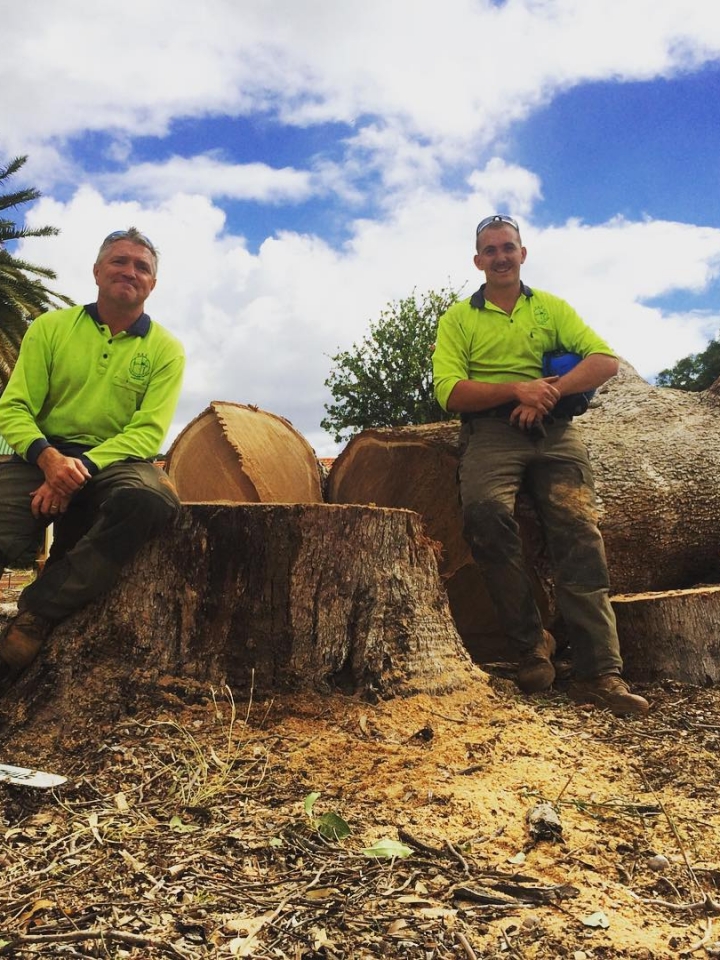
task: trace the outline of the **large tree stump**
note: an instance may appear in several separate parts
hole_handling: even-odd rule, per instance
[[[646,682],[667,678],[698,685],[717,684],[720,680],[720,586],[703,586],[692,589],[613,596],[612,602],[621,636],[633,639],[624,648],[625,673],[630,679]]]
[[[200,505],[185,506],[178,521],[163,537],[145,547],[111,592],[56,628],[35,664],[23,675],[2,702],[6,735],[30,724],[80,725],[123,714],[140,690],[149,690],[163,675],[177,675],[257,692],[289,687],[340,688],[349,693],[375,697],[456,689],[469,681],[474,669],[456,631],[437,571],[435,545],[424,535],[420,518],[411,512],[358,506],[302,505]]]
[[[624,593],[687,588],[699,582],[720,582],[720,432],[717,427],[720,414],[720,398],[711,390],[701,395],[650,386],[627,363],[622,363],[619,375],[598,391],[589,411],[577,421],[587,443],[596,478],[600,525],[605,542],[612,589]],[[440,569],[447,586],[453,612],[469,647],[480,647],[479,659],[494,659],[502,642],[485,590],[462,537],[462,519],[457,500],[458,422],[366,430],[351,440],[334,464],[328,482],[327,500],[343,503],[367,503],[412,509],[423,515],[429,536],[443,543]],[[532,571],[547,625],[553,618],[552,583],[541,532],[529,497],[520,496],[517,506],[527,561]]]

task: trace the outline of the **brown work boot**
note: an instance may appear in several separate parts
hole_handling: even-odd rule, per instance
[[[5,673],[14,676],[18,674],[32,663],[39,652],[45,640],[54,626],[54,622],[27,611],[18,614],[10,624],[4,636],[0,641],[0,660],[5,668]]]
[[[547,631],[543,629],[543,640],[531,651],[523,655],[519,661],[517,669],[517,685],[526,694],[542,692],[550,689],[555,678],[555,669],[551,661],[556,649],[556,643],[554,637]]]
[[[649,703],[641,696],[631,693],[625,681],[618,674],[608,674],[598,677],[573,681],[568,690],[568,697],[578,703],[590,703],[603,708],[609,709],[614,715],[621,716],[629,714],[643,715],[648,713]]]

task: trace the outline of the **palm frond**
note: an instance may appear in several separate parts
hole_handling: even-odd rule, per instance
[[[6,249],[5,244],[31,237],[41,237],[57,235],[60,231],[52,225],[32,228],[16,224],[13,220],[0,217],[0,390],[4,388],[15,364],[21,340],[31,320],[47,310],[72,305],[71,299],[48,288],[44,281],[56,280],[56,272],[49,268],[34,264],[15,256]],[[25,188],[0,195],[0,210],[8,210],[38,199],[41,195],[35,188]],[[0,185],[4,185],[6,181],[20,170],[27,160],[27,156],[17,156],[0,169]]]

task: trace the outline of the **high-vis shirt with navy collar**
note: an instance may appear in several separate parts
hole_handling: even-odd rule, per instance
[[[185,360],[183,347],[174,336],[143,313],[128,330],[113,335],[99,317],[96,303],[45,313],[32,322],[23,339],[16,366],[0,401],[0,432],[18,454],[31,462],[50,444],[68,455],[81,456],[92,473],[128,458],[151,459],[158,454],[173,417],[181,389]]]
[[[607,343],[590,329],[567,302],[549,293],[521,284],[521,293],[510,316],[484,297],[485,284],[471,297],[453,304],[440,319],[433,359],[434,391],[438,401],[445,410],[452,390],[460,380],[471,380],[492,383],[532,380],[542,377],[542,357],[545,352],[562,349],[578,353],[584,357],[594,354],[615,355]]]

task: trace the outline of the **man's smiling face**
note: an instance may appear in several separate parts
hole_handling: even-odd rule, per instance
[[[126,239],[121,239],[111,245],[102,258],[94,267],[94,274],[99,292],[99,297],[108,302],[131,309],[141,308],[155,285],[154,264],[151,252],[145,247]]]
[[[520,282],[520,268],[526,258],[526,250],[521,244],[519,233],[509,224],[502,223],[497,225],[492,224],[484,229],[477,237],[477,253],[473,260],[478,269],[485,273],[488,284],[492,287],[517,287]]]

